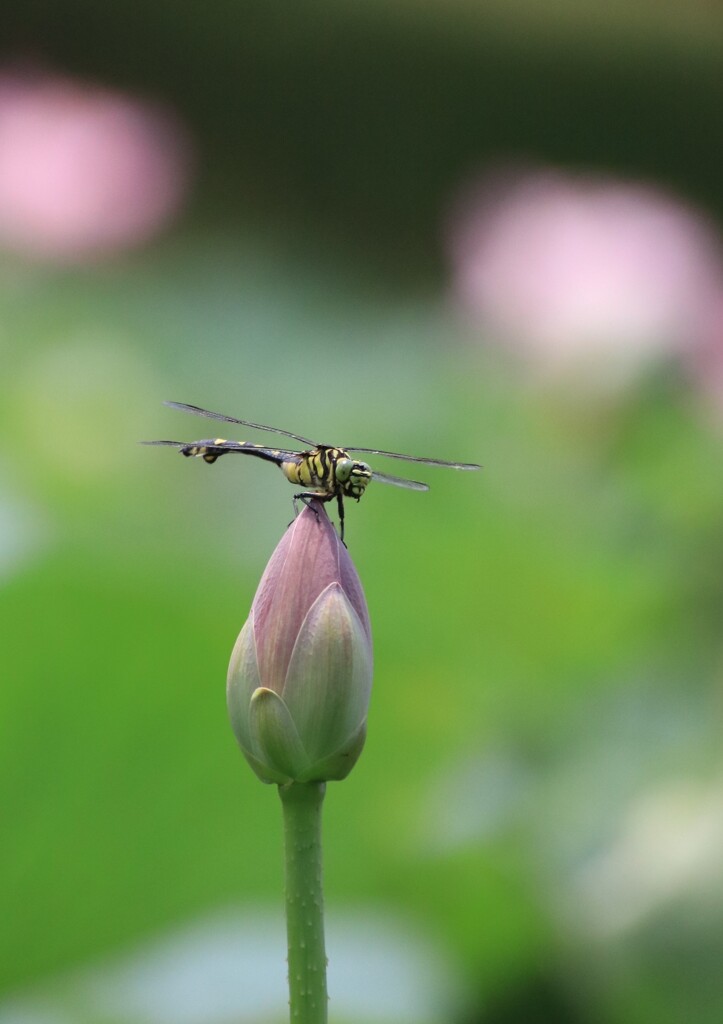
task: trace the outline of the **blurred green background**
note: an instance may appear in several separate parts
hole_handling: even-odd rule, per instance
[[[264,566],[291,515],[291,490],[281,475],[262,463],[204,465],[135,444],[141,438],[207,436],[202,422],[162,407],[162,399],[186,401],[331,441],[485,463],[478,476],[428,471],[429,495],[373,486],[347,516],[348,544],[368,594],[377,664],[366,751],[347,782],[329,786],[325,819],[331,1018],[339,1024],[672,1024],[723,1019],[723,766],[720,753],[723,500],[721,405],[671,352],[650,359],[626,386],[599,391],[575,375],[544,380],[454,306],[444,240],[446,211],[469,176],[502,161],[601,172],[665,187],[720,224],[723,21],[719,7],[702,2],[514,3],[264,3],[187,4],[37,0],[4,12],[1,54],[13,73],[31,67],[162,103],[184,127],[191,189],[165,230],[99,258],[40,257],[8,243],[0,254],[0,614],[3,666],[0,694],[0,1021],[4,1024],[268,1023],[284,1020],[280,813],[276,793],[258,783],[234,745],[223,702],[226,664]],[[240,962],[214,975],[226,935]]]

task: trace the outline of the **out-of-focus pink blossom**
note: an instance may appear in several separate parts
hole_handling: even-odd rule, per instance
[[[456,301],[491,337],[518,346],[532,361],[553,372],[572,368],[618,379],[655,356],[690,353],[708,341],[713,305],[717,305],[723,279],[720,252],[714,230],[702,216],[653,187],[601,177],[567,176],[551,170],[484,181],[461,197],[449,221],[448,237]]]
[[[0,246],[36,257],[61,261],[88,260],[140,244],[166,225],[180,207],[189,182],[189,147],[185,134],[169,111],[108,89],[62,77],[0,72]]]

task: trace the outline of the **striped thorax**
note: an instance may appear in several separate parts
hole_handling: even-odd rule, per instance
[[[372,471],[367,464],[350,458],[347,452],[341,448],[320,446],[314,450],[303,453],[299,461],[285,461],[280,464],[283,473],[290,482],[296,485],[317,490],[324,496],[332,497],[340,493],[344,496],[359,500],[363,494],[372,476]]]

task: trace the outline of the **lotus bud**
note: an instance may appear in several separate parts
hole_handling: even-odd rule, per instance
[[[292,522],[268,563],[255,596],[248,619],[237,640],[229,666],[227,696],[231,725],[242,751],[259,778],[268,783],[315,782],[343,779],[355,764],[364,744],[372,677],[372,646],[368,611],[360,580],[346,548],[340,541],[321,503],[315,502]]]

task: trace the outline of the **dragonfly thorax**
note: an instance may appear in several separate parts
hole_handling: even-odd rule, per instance
[[[359,500],[372,476],[372,471],[368,465],[360,461],[352,459],[344,449],[320,446],[317,448],[301,454],[297,461],[285,460],[280,463],[280,467],[290,482],[316,491],[325,496],[322,500],[327,500],[338,495]]]

